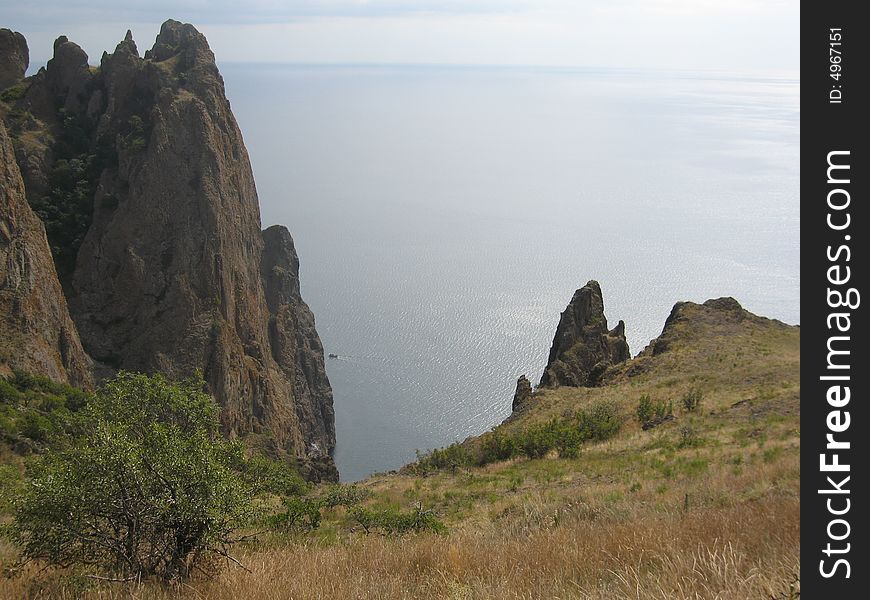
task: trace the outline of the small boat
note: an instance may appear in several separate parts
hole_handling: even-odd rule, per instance
[[[334,353],[329,353],[327,357],[331,359],[335,359],[339,358],[339,355]]]

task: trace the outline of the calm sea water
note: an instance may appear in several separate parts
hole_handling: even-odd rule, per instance
[[[711,74],[545,69],[397,67],[335,67],[224,65],[227,90],[250,152],[259,191],[264,224],[287,223],[300,253],[303,295],[313,309],[326,351],[341,356],[326,362],[335,394],[338,443],[336,457],[343,480],[350,481],[409,462],[415,450],[443,445],[487,430],[508,415],[516,378],[525,372],[534,382],[540,377],[560,313],[576,288],[593,278],[601,281],[609,320],[624,319],[633,354],[659,333],[674,302],[732,295],[752,311],[793,323],[799,323],[799,80]]]

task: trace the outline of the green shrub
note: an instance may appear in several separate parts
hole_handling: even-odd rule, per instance
[[[23,98],[29,86],[29,82],[21,82],[4,90],[0,94],[0,100],[7,103],[12,104]]]
[[[142,151],[147,147],[147,133],[145,123],[141,117],[137,115],[133,115],[128,121],[126,134],[122,136],[121,141],[123,147],[128,149],[135,154]]]
[[[673,418],[673,402],[659,401],[652,400],[649,395],[642,395],[639,401],[636,411],[637,418],[643,429],[648,429]]]
[[[283,511],[269,517],[268,522],[273,529],[288,531],[311,531],[319,527],[322,519],[320,510],[323,505],[319,499],[291,496],[282,499]]]
[[[350,514],[351,519],[367,533],[380,532],[386,535],[400,535],[408,533],[432,532],[440,534],[447,534],[447,528],[435,515],[432,510],[423,509],[422,504],[418,504],[410,511],[401,511],[393,508],[381,509],[373,509],[358,507],[351,509]]]
[[[6,514],[12,509],[14,500],[20,492],[21,487],[23,483],[23,478],[19,468],[13,465],[0,465],[0,515]]]
[[[520,451],[516,441],[513,437],[505,434],[498,427],[490,432],[484,435],[482,442],[482,449],[478,464],[482,465],[498,461],[511,459],[518,455]]]
[[[556,448],[559,437],[559,423],[555,420],[542,425],[535,425],[530,427],[518,435],[518,444],[523,454],[530,458],[542,458],[547,455],[550,451]]]
[[[473,457],[459,444],[424,454],[418,453],[418,460],[415,464],[415,472],[426,475],[429,471],[447,468],[456,469],[455,465],[475,464],[479,466],[523,455],[530,458],[542,458],[555,449],[561,458],[574,458],[578,456],[582,444],[589,441],[601,441],[613,437],[621,428],[623,420],[614,402],[597,402],[589,408],[560,419],[554,418],[544,424],[536,424],[518,432],[506,433],[500,426],[483,435],[477,456]]]
[[[25,437],[33,444],[24,444],[23,449],[39,451],[50,442],[57,445],[62,443],[65,435],[75,428],[73,415],[86,404],[88,396],[85,392],[54,382],[47,378],[16,370],[10,379],[0,377],[0,438],[10,445]]]
[[[254,495],[301,496],[310,492],[312,486],[303,480],[296,470],[288,462],[274,460],[258,454],[255,454],[247,458],[239,456],[232,466]]]
[[[38,443],[45,443],[54,431],[54,428],[51,422],[46,416],[34,411],[27,411],[19,421],[20,433],[24,436]]]
[[[86,116],[68,112],[62,109],[57,114],[61,125],[51,150],[55,160],[48,174],[48,192],[41,197],[28,197],[31,206],[43,222],[61,283],[66,286],[74,268],[78,250],[92,222],[95,194],[102,171],[118,161],[111,135],[104,135],[94,141],[96,123]]]
[[[580,411],[576,416],[578,427],[582,433],[584,438],[598,441],[602,441],[610,438],[617,434],[621,428],[623,419],[614,403],[601,401],[596,403],[587,411]]]
[[[266,522],[271,529],[287,532],[306,532],[315,530],[320,526],[322,519],[322,509],[334,508],[340,506],[351,508],[355,506],[370,495],[368,491],[356,486],[349,486],[337,484],[328,488],[325,494],[317,497],[295,495],[282,497],[282,510],[267,517]]]
[[[16,505],[12,532],[25,557],[56,566],[90,565],[122,578],[156,577],[165,581],[187,577],[193,568],[205,568],[209,557],[226,556],[229,545],[238,539],[236,532],[251,519],[251,491],[233,467],[244,460],[241,445],[221,438],[215,401],[202,391],[204,383],[196,379],[171,384],[162,377],[121,373],[103,387],[77,416],[81,432],[65,449],[48,451],[28,468],[29,478]]]
[[[464,446],[458,443],[454,443],[445,448],[432,450],[426,453],[417,452],[417,460],[415,464],[415,470],[420,474],[425,475],[433,471],[449,469],[454,472],[461,467],[467,466],[472,463],[472,459],[469,453]]]

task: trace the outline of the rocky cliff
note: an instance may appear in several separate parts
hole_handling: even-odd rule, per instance
[[[52,61],[26,82],[27,88],[7,114],[30,204],[44,220],[61,283],[84,348],[94,360],[98,379],[121,369],[185,376],[199,370],[221,406],[226,435],[243,437],[272,455],[295,457],[313,479],[338,477],[331,459],[335,444],[332,392],[324,369],[323,353],[312,315],[299,293],[298,262],[289,233],[283,227],[261,231],[258,199],[248,155],[225,93],[223,82],[206,39],[191,25],[167,20],[151,49],[141,57],[129,31],[112,54],[103,53],[99,68],[89,67],[85,51],[62,36],[55,43]]]
[[[85,388],[90,387],[91,381],[89,361],[83,350],[75,327],[68,312],[66,302],[58,280],[42,224],[27,203],[22,179],[15,161],[14,152],[4,125],[0,121],[0,374],[8,374],[10,369],[20,369],[44,374],[55,380]]]
[[[29,51],[25,38],[21,33],[2,28],[0,32],[0,90],[5,89],[20,82],[24,77],[26,70],[29,65]]]
[[[585,387],[597,385],[608,367],[626,361],[631,357],[624,332],[625,323],[621,320],[613,330],[609,330],[604,312],[604,304],[599,282],[592,280],[576,291],[566,309],[561,315],[549,356],[541,381],[542,386],[564,386]]]

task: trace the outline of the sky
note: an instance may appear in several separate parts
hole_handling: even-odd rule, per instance
[[[129,27],[141,52],[151,46],[162,22],[168,18],[192,23],[206,35],[219,62],[232,62],[511,65],[696,70],[796,75],[799,70],[799,0],[447,0],[253,0],[242,3],[229,0],[155,0],[123,4],[115,0],[0,0],[0,26],[19,31],[29,40],[32,71],[49,60],[53,40],[63,33],[86,50],[95,64],[104,50],[112,51]]]

